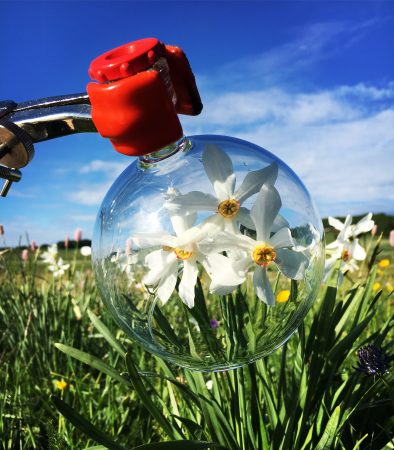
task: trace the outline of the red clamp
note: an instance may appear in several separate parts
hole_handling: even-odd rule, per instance
[[[193,74],[184,52],[178,47],[167,46],[154,38],[147,38],[123,45],[104,54],[92,61],[89,70],[90,77],[99,83],[88,83],[87,90],[92,106],[92,119],[99,133],[104,137],[109,138],[117,151],[124,154],[134,156],[147,154],[160,149],[180,139],[183,133],[177,114],[198,115],[203,108]]]

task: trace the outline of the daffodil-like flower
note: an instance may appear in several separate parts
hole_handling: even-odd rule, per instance
[[[336,254],[338,256],[337,260],[343,252],[348,252],[348,255],[359,261],[366,259],[366,253],[363,247],[359,243],[358,236],[371,230],[374,226],[374,222],[372,219],[372,213],[370,213],[365,216],[356,224],[351,224],[352,220],[352,216],[348,215],[346,218],[344,223],[333,217],[329,217],[328,221],[330,225],[339,231],[339,234],[336,240],[330,244],[326,246],[327,251],[336,250]]]
[[[272,264],[276,265],[282,274],[289,278],[299,280],[303,278],[304,272],[308,265],[309,260],[303,253],[290,250],[295,245],[289,228],[283,227],[271,235],[275,219],[281,207],[281,200],[278,192],[272,185],[263,185],[251,210],[251,218],[254,223],[256,231],[256,241],[247,235],[233,234],[225,231],[221,232],[210,241],[201,245],[203,251],[217,252],[242,250],[244,254],[242,258],[233,262],[233,268],[239,277],[244,281],[250,268],[254,268],[253,277],[253,283],[257,296],[268,305],[273,306],[275,302],[274,295],[267,276],[267,267]],[[213,279],[210,287],[210,291],[223,295],[229,293],[240,283],[233,282],[233,286],[219,286]]]
[[[242,224],[249,228],[254,227],[250,219],[249,210],[242,205],[247,199],[258,192],[264,183],[274,184],[278,175],[278,165],[274,163],[262,169],[249,172],[244,179],[238,189],[235,189],[236,181],[236,177],[233,170],[232,162],[228,155],[217,146],[210,144],[204,149],[202,157],[204,168],[207,175],[212,184],[216,196],[198,191],[194,191],[181,195],[174,196],[166,201],[165,206],[168,210],[174,213],[178,213],[182,211],[187,211],[191,213],[201,211],[211,211],[217,213],[208,219],[217,223],[223,229],[227,231],[237,232],[237,222]]]
[[[175,289],[179,270],[183,268],[182,276],[179,286],[178,293],[183,302],[190,308],[194,307],[195,289],[199,269],[197,263],[201,264],[210,276],[215,284],[221,286],[242,282],[232,268],[232,262],[226,256],[217,254],[204,254],[198,249],[200,241],[213,235],[218,229],[214,224],[204,223],[198,226],[193,227],[196,214],[181,215],[174,215],[170,217],[176,236],[169,235],[164,233],[148,234],[141,233],[133,236],[134,243],[140,247],[160,246],[161,248],[153,251],[145,257],[145,264],[149,270],[142,280],[144,284],[157,287],[157,295],[163,304],[167,302]]]
[[[364,249],[359,243],[358,236],[371,230],[374,226],[374,222],[372,219],[372,212],[365,216],[356,224],[351,224],[352,220],[352,216],[347,216],[344,223],[333,217],[328,217],[328,223],[340,232],[336,240],[325,247],[329,255],[325,263],[325,280],[331,269],[337,260],[341,261],[339,269],[339,277],[338,281],[340,285],[343,280],[343,274],[347,272],[356,272],[359,268],[356,261],[363,261],[366,257],[366,253]]]
[[[52,246],[48,247],[47,251],[43,252],[41,256],[43,262],[48,264],[48,270],[52,272],[54,277],[58,277],[64,275],[66,270],[68,270],[71,264],[65,264],[61,257],[58,258],[58,252],[57,245],[53,244]]]
[[[47,250],[42,253],[41,258],[42,258],[44,263],[51,264],[55,261],[56,261],[58,254],[58,249],[56,244],[53,244],[47,248]]]

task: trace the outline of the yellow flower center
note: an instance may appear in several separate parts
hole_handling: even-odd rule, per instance
[[[190,258],[193,254],[193,252],[191,251],[184,250],[180,248],[173,247],[165,245],[163,246],[162,247],[163,251],[172,252],[174,252],[177,258],[182,260],[186,260]]]
[[[193,253],[192,251],[188,251],[178,248],[174,248],[173,250],[175,253],[178,259],[185,260],[189,259],[192,255]]]
[[[236,216],[240,208],[240,202],[234,199],[228,199],[220,202],[218,206],[218,212],[225,218],[232,218]]]
[[[347,262],[350,256],[350,252],[347,250],[343,250],[341,255],[341,259],[346,262],[346,260]]]
[[[261,244],[256,246],[253,250],[252,254],[252,258],[255,263],[261,266],[266,266],[270,264],[275,261],[276,255],[274,248],[266,244]]]

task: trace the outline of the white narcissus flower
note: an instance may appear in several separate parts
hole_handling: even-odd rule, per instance
[[[347,252],[347,257],[351,257],[359,261],[366,259],[366,253],[363,247],[359,243],[358,236],[361,234],[372,230],[375,224],[372,219],[372,213],[370,213],[365,216],[356,224],[352,225],[352,216],[348,215],[346,218],[344,223],[333,217],[329,217],[328,221],[330,225],[339,231],[339,235],[335,241],[326,246],[327,251],[335,250],[335,254],[342,254],[343,252]]]
[[[49,269],[53,273],[54,277],[58,277],[64,275],[66,270],[68,270],[70,266],[70,264],[65,264],[62,258],[57,259],[59,260],[53,261],[48,267],[48,271]]]
[[[52,244],[54,245],[49,246],[47,250],[42,253],[41,258],[42,258],[44,263],[51,264],[55,262],[57,258],[58,253],[58,249],[56,244]]]
[[[375,224],[372,218],[372,212],[365,216],[356,224],[351,224],[352,220],[352,216],[348,215],[343,223],[334,217],[329,217],[328,221],[330,225],[339,231],[339,233],[336,240],[326,246],[329,257],[326,261],[325,266],[325,281],[331,269],[337,260],[341,260],[339,271],[339,285],[343,280],[343,274],[348,271],[355,272],[359,267],[355,261],[363,261],[366,257],[366,253],[364,249],[359,243],[358,235],[372,230]]]
[[[58,277],[64,275],[66,270],[68,270],[71,264],[65,264],[61,257],[58,258],[58,252],[57,245],[53,243],[41,256],[43,262],[48,264],[48,270],[53,272],[54,277]]]
[[[220,232],[215,238],[201,246],[203,251],[216,252],[243,250],[244,256],[239,260],[233,262],[233,267],[243,282],[246,278],[250,268],[254,268],[253,277],[253,282],[256,293],[259,299],[271,306],[275,305],[275,298],[266,273],[266,266],[275,263],[281,273],[289,278],[297,280],[302,279],[309,262],[308,258],[302,253],[290,249],[295,245],[289,228],[283,227],[271,236],[273,225],[281,206],[281,200],[278,192],[273,186],[263,185],[251,210],[251,217],[256,229],[256,240],[244,235],[237,235],[226,232]],[[210,291],[223,295],[230,293],[239,283],[234,282],[232,286],[219,286],[212,280]]]
[[[262,169],[249,172],[244,179],[238,189],[235,189],[236,177],[233,168],[232,162],[228,155],[218,147],[212,144],[208,144],[203,152],[202,159],[205,171],[212,184],[216,195],[209,194],[198,191],[193,191],[186,194],[173,196],[166,201],[164,206],[171,212],[176,213],[187,211],[191,213],[201,211],[211,211],[217,213],[207,220],[215,221],[225,231],[237,232],[237,223],[241,223],[248,228],[252,228],[253,224],[250,219],[249,210],[242,205],[247,199],[258,192],[264,183],[274,184],[278,175],[278,165],[274,163]]]
[[[167,302],[175,289],[179,270],[183,266],[182,277],[179,286],[179,295],[183,302],[190,308],[194,307],[195,290],[198,274],[197,261],[203,266],[216,285],[226,285],[242,282],[233,269],[231,261],[227,257],[218,254],[206,255],[199,250],[199,242],[213,235],[218,229],[214,224],[204,223],[198,226],[192,227],[196,217],[195,213],[183,216],[172,215],[171,220],[176,236],[171,235],[161,232],[155,234],[143,233],[133,236],[133,240],[139,247],[156,246],[161,246],[161,248],[153,251],[145,257],[145,264],[150,271],[143,278],[143,284],[157,287],[157,295],[163,304]]]

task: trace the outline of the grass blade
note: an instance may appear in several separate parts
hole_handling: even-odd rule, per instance
[[[85,434],[95,441],[105,446],[104,448],[111,450],[126,450],[126,448],[120,445],[115,442],[108,436],[104,433],[96,428],[96,427],[83,417],[77,413],[74,409],[65,402],[59,398],[51,395],[51,402],[55,405],[56,409],[76,427],[83,433]]]
[[[102,372],[123,384],[130,386],[132,384],[126,378],[121,375],[114,369],[100,359],[93,356],[87,353],[60,343],[56,343],[54,346],[64,353]]]
[[[115,337],[101,320],[90,310],[88,310],[88,315],[94,326],[102,335],[107,342],[124,358],[126,352],[121,344]]]

